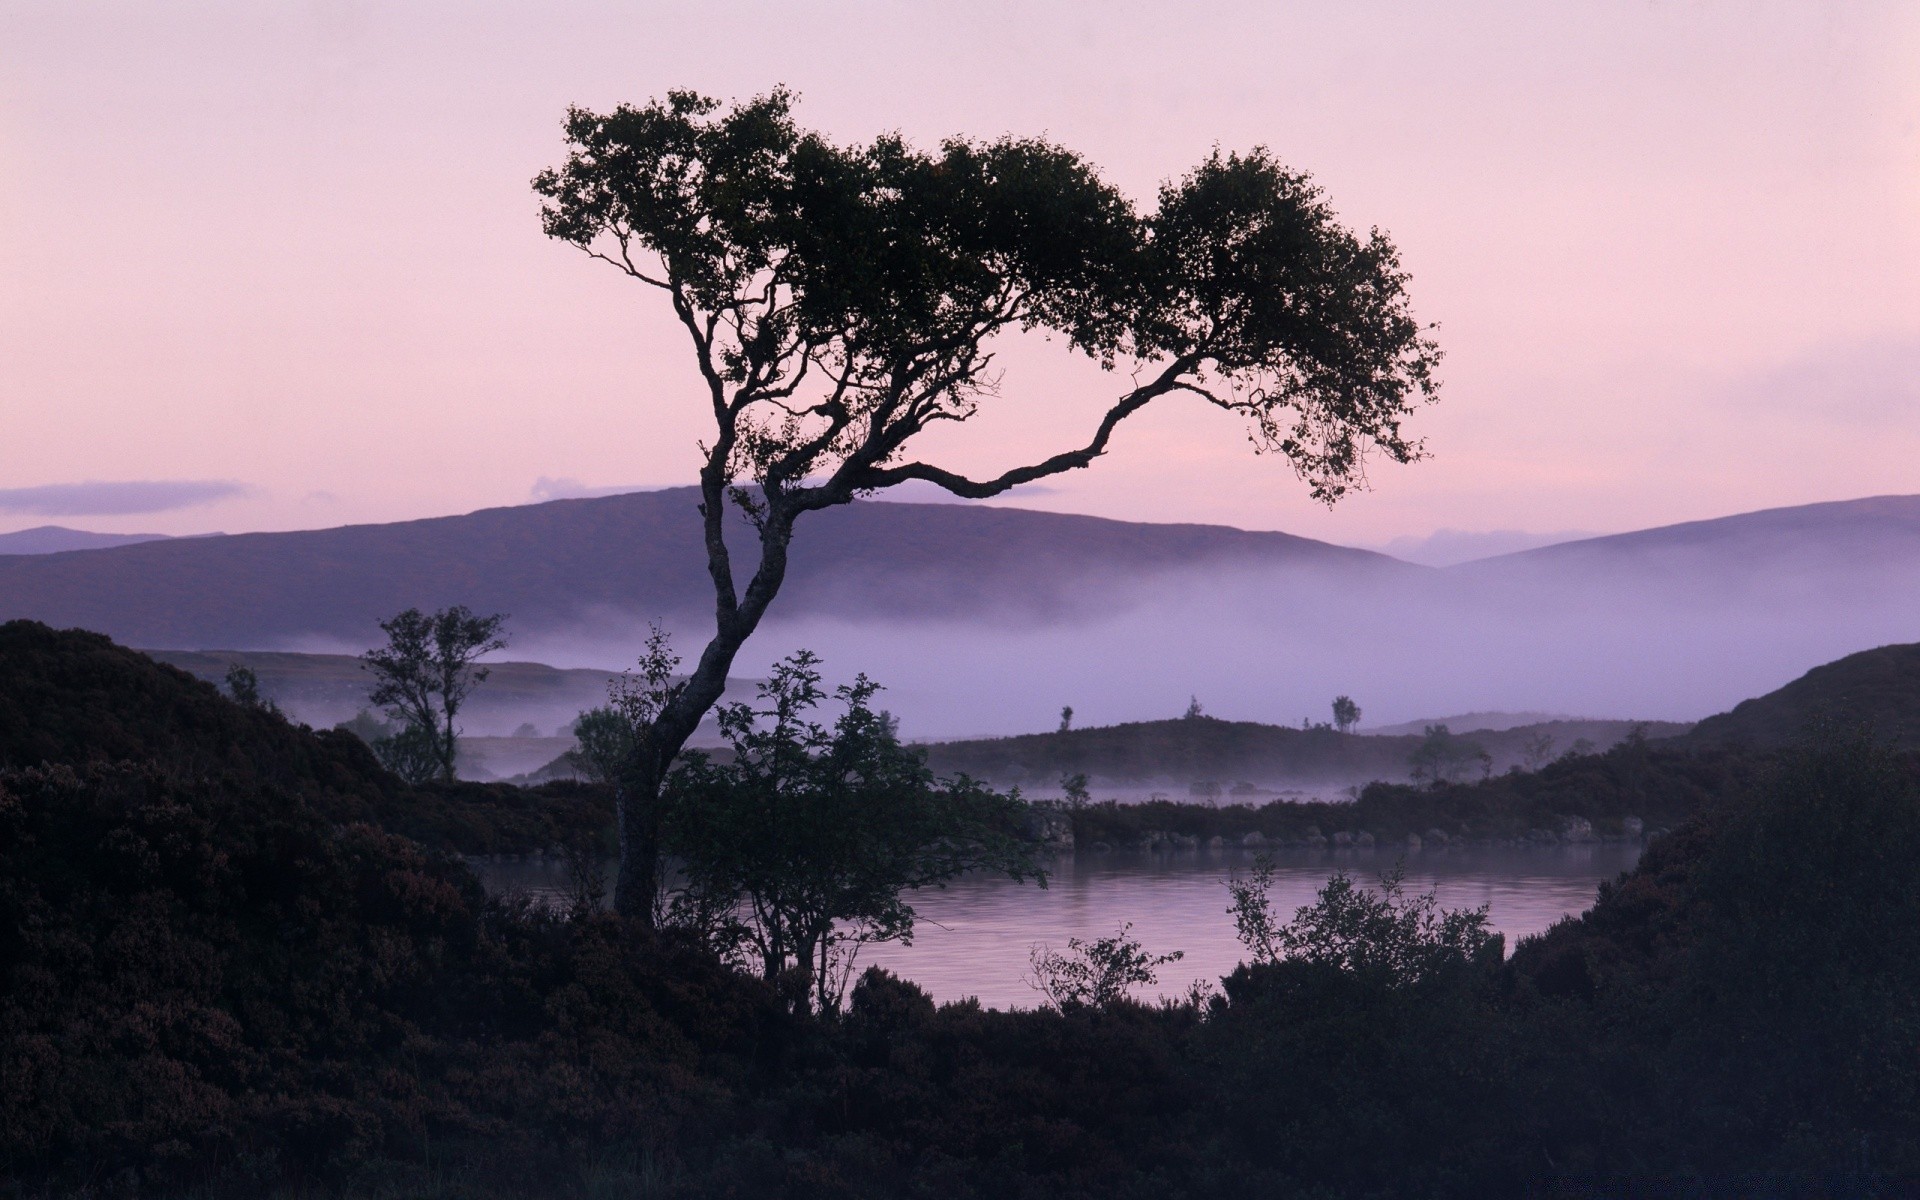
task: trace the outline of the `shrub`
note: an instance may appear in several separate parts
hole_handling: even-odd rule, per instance
[[[1070,937],[1064,954],[1040,945],[1030,950],[1033,984],[1053,1010],[1063,1012],[1080,1009],[1105,1010],[1129,998],[1135,988],[1157,984],[1157,969],[1183,958],[1181,950],[1162,955],[1149,955],[1139,941],[1130,936],[1130,922],[1112,936],[1088,941]]]

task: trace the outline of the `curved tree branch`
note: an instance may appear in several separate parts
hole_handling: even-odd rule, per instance
[[[1176,390],[1192,390],[1182,377],[1198,363],[1192,355],[1177,359],[1152,381],[1134,389],[1107,410],[1086,447],[1062,452],[1030,465],[1014,468],[988,480],[976,480],[920,461],[893,467],[855,469],[846,482],[853,491],[877,490],[915,479],[932,483],[957,496],[970,499],[984,499],[1004,493],[1014,487],[1074,469],[1087,467],[1104,453],[1117,425],[1156,399]]]

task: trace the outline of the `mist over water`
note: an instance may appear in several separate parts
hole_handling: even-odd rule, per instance
[[[1078,727],[1179,716],[1196,697],[1210,716],[1284,724],[1326,720],[1333,695],[1352,695],[1371,726],[1479,710],[1538,711],[1631,719],[1696,720],[1773,689],[1822,663],[1874,645],[1920,640],[1920,563],[1859,557],[1828,570],[1791,562],[1702,570],[1699,562],[1637,561],[1631,565],[1552,555],[1516,557],[1444,570],[1364,571],[1311,569],[1205,571],[1101,582],[1065,614],[998,612],[975,618],[907,621],[783,614],[779,604],[736,662],[736,677],[759,677],[775,660],[803,646],[822,654],[830,680],[864,672],[886,686],[881,703],[900,716],[908,737],[945,738],[1055,729],[1062,705],[1072,705]],[[561,665],[615,666],[633,661],[646,618],[607,612],[572,630],[524,633],[512,653]],[[706,626],[684,617],[669,623],[683,656],[697,656]]]

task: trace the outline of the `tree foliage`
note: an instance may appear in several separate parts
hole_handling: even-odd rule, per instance
[[[820,475],[859,489],[918,477],[958,490],[995,492],[1100,454],[1104,436],[1070,462],[978,484],[921,463],[890,466],[909,438],[936,423],[967,418],[990,391],[991,336],[1010,329],[1046,329],[1108,366],[1124,359],[1163,365],[1101,424],[1102,435],[1153,397],[1186,391],[1249,418],[1258,446],[1287,455],[1324,499],[1346,491],[1368,446],[1405,460],[1420,450],[1399,428],[1413,401],[1432,394],[1438,351],[1409,312],[1396,250],[1378,231],[1364,240],[1343,229],[1311,180],[1264,152],[1214,156],[1159,192],[1157,211],[1144,215],[1075,154],[1039,139],[948,140],[930,154],[887,134],[864,146],[839,147],[793,123],[791,94],[780,90],[732,107],[683,90],[645,106],[568,114],[569,160],[536,178],[546,232],[667,293],[724,411],[722,466],[782,486]]]
[[[488,677],[488,668],[476,664],[481,656],[504,648],[502,615],[477,616],[460,604],[428,615],[413,607],[379,624],[389,643],[362,654],[362,662],[376,679],[368,698],[405,727],[388,742],[383,758],[413,782],[413,765],[430,761],[440,779],[450,783],[455,777],[458,733],[457,714],[471,690]]]
[[[877,686],[863,676],[833,692],[843,711],[827,726],[811,715],[825,698],[816,656],[803,650],[776,665],[759,690],[759,704],[736,703],[720,709],[720,729],[730,752],[725,759],[692,750],[669,780],[669,840],[686,878],[674,901],[678,918],[705,928],[719,945],[748,954],[766,979],[780,983],[795,1006],[836,1008],[860,946],[881,941],[911,941],[916,916],[907,892],[944,883],[968,871],[987,870],[1045,882],[1032,848],[1020,835],[1025,804],[967,779],[935,780],[918,751],[901,744],[888,718],[870,705]]]
[[[1351,733],[1357,726],[1361,718],[1362,711],[1359,705],[1348,696],[1340,695],[1335,698],[1332,703],[1333,726],[1341,733]]]

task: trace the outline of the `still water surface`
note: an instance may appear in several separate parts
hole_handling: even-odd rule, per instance
[[[1227,875],[1252,866],[1251,854],[1191,852],[1176,854],[1119,853],[1059,857],[1046,889],[975,876],[912,897],[918,920],[913,944],[864,948],[860,963],[876,963],[917,982],[941,1002],[975,995],[987,1007],[1033,1007],[1038,995],[1029,985],[1031,948],[1041,944],[1064,950],[1069,937],[1104,937],[1131,921],[1133,935],[1153,954],[1181,951],[1185,957],[1161,970],[1159,994],[1178,997],[1195,979],[1215,983],[1244,957],[1227,910]],[[1631,868],[1641,852],[1637,844],[1597,844],[1523,849],[1461,848],[1411,855],[1404,860],[1408,891],[1434,889],[1443,908],[1489,908],[1492,926],[1506,934],[1509,951],[1517,941],[1591,905],[1598,885]],[[1367,884],[1397,861],[1393,852],[1324,852],[1274,851],[1276,868],[1272,896],[1276,912],[1286,915],[1309,903],[1333,871],[1343,869]],[[567,870],[555,860],[474,864],[491,890],[520,889],[541,900],[565,895]]]

